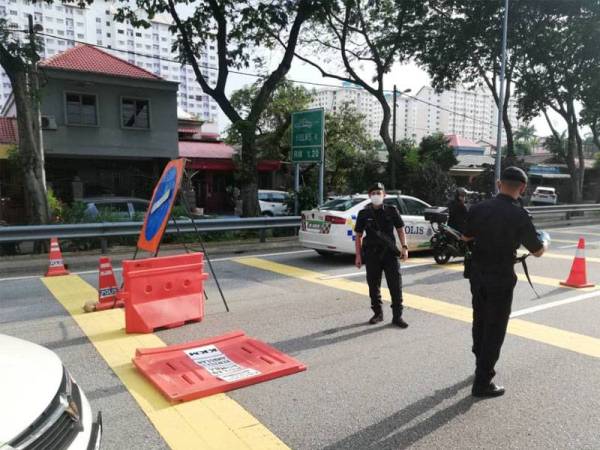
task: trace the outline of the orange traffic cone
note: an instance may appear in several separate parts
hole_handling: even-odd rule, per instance
[[[118,298],[118,288],[110,258],[106,257],[100,257],[99,261],[98,296],[98,302],[89,302],[83,307],[87,311],[100,311],[124,306],[123,301]]]
[[[580,237],[575,257],[568,279],[564,282],[559,283],[562,285],[570,287],[579,288],[591,287],[594,284],[588,284],[587,281],[586,269],[585,252],[585,240]]]
[[[57,238],[52,238],[50,244],[49,263],[49,267],[45,275],[46,277],[55,276],[68,275],[69,273],[65,266],[59,244]]]

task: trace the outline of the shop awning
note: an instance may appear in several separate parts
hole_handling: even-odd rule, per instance
[[[222,142],[179,141],[179,155],[188,159],[187,167],[197,170],[228,171],[234,171],[236,168],[233,158],[236,153],[234,148]],[[275,171],[280,168],[282,162],[275,160],[263,160],[258,162],[257,167],[259,171],[266,172]]]

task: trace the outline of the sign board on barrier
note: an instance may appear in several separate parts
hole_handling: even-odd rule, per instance
[[[183,173],[185,163],[185,159],[178,159],[169,162],[165,168],[154,190],[151,202],[146,213],[144,223],[139,237],[137,246],[141,249],[153,253],[157,251],[171,214],[171,212],[179,190]]]

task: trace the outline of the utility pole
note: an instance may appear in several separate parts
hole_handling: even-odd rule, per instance
[[[498,190],[497,181],[500,180],[501,174],[502,135],[502,129],[504,105],[504,96],[505,92],[504,87],[506,58],[507,36],[508,12],[509,0],[505,0],[504,11],[502,36],[501,53],[501,62],[499,86],[498,118],[497,129],[496,151],[495,168],[495,188],[497,194]]]
[[[397,87],[394,83],[393,90],[393,103],[392,134],[393,151],[391,156],[390,167],[391,174],[390,177],[391,185],[391,189],[396,189],[396,163],[395,159],[396,153],[396,120],[397,98]]]
[[[33,20],[33,16],[29,13],[28,18],[28,30],[30,47],[33,54],[32,57],[32,64],[30,74],[30,89],[34,90],[31,96],[31,100],[36,106],[38,117],[37,123],[38,141],[38,149],[42,167],[42,184],[45,192],[47,191],[47,187],[45,171],[45,159],[43,143],[42,120],[41,113],[41,109],[39,97],[40,88],[39,84],[38,67],[38,63],[39,59],[38,54],[35,35],[36,31]]]

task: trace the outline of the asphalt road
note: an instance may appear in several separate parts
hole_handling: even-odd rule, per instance
[[[348,257],[323,258],[313,252],[295,248],[250,258],[237,255],[215,257],[214,265],[232,311],[226,314],[212,279],[208,283],[205,321],[155,333],[169,345],[241,329],[306,363],[308,371],[234,391],[227,394],[287,445],[295,449],[501,448],[522,449],[599,449],[600,441],[600,292],[560,288],[557,281],[566,279],[579,235],[587,238],[588,280],[600,284],[600,226],[552,230],[553,246],[548,256],[529,262],[539,299],[522,279],[515,290],[513,330],[507,337],[498,367],[497,381],[508,388],[505,397],[477,402],[470,395],[474,362],[470,349],[470,325],[461,314],[470,304],[468,284],[462,277],[460,263],[438,268],[427,255],[410,260],[403,271],[409,329],[401,330],[388,326],[391,310],[382,325],[368,326],[369,300],[360,289],[366,284]],[[37,342],[57,352],[89,397],[95,411],[103,411],[105,428],[103,449],[160,449],[169,447],[135,400],[70,316],[35,274],[0,281],[0,332]],[[97,274],[84,273],[81,278],[96,287]],[[77,271],[77,261],[71,261],[71,269]]]

